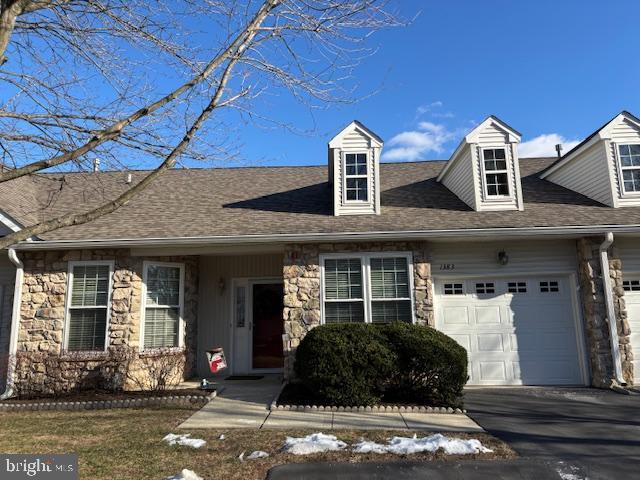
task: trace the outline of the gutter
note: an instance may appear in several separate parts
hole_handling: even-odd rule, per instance
[[[617,323],[614,304],[611,278],[609,274],[609,262],[607,250],[612,244],[614,240],[614,236],[612,232],[605,233],[605,239],[599,248],[604,295],[609,329],[613,363],[614,369],[614,379],[617,384],[624,386],[627,382],[623,379],[621,361]]]
[[[9,354],[5,390],[0,396],[0,401],[10,398],[14,394],[15,359],[17,351],[21,297],[24,271],[22,262],[18,257],[14,248],[8,248],[8,255],[9,259],[16,267],[16,272],[14,290],[12,316],[10,330]]]
[[[630,225],[610,225],[543,227],[508,227],[465,229],[416,230],[402,231],[379,231],[327,233],[277,234],[233,235],[223,236],[188,237],[95,239],[26,241],[11,246],[19,250],[38,250],[117,247],[127,248],[136,247],[167,246],[189,246],[236,245],[240,244],[251,245],[277,243],[344,241],[378,241],[444,239],[469,238],[475,239],[479,237],[494,238],[519,237],[535,235],[601,235],[608,232],[640,234],[640,223]]]

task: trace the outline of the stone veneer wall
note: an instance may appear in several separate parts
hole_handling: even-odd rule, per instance
[[[610,338],[599,254],[599,247],[602,242],[602,238],[581,238],[577,243],[580,291],[583,308],[587,342],[593,386],[607,388],[611,386],[614,376],[613,358],[610,343]],[[633,356],[630,343],[630,328],[628,323],[622,284],[622,265],[620,259],[610,256],[608,273],[611,279],[616,315],[616,322],[619,339],[623,376],[630,385],[633,381]]]
[[[423,242],[386,242],[384,243],[347,243],[325,244],[292,244],[285,247],[283,270],[284,288],[284,308],[283,312],[284,326],[283,344],[284,352],[284,370],[286,379],[292,377],[295,358],[295,351],[304,335],[311,329],[320,324],[321,317],[320,278],[319,255],[325,253],[368,252],[379,252],[390,251],[405,252],[410,251],[413,255],[413,266],[415,319],[418,324],[434,326],[433,305],[433,293],[430,262],[427,245]]]
[[[16,373],[16,386],[18,390],[49,394],[78,388],[78,382],[83,381],[89,376],[106,373],[101,366],[109,355],[105,353],[81,354],[63,351],[68,262],[101,260],[114,261],[108,339],[109,350],[113,353],[140,346],[140,314],[142,306],[141,290],[142,284],[143,260],[185,263],[184,310],[186,358],[184,376],[190,376],[195,364],[198,292],[198,257],[132,257],[127,249],[112,250],[100,250],[29,252],[22,254],[24,266],[21,306],[21,316],[18,343],[18,358],[22,355],[27,361],[19,361],[20,366]],[[63,360],[54,370],[52,359]]]

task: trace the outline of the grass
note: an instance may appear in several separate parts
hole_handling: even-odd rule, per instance
[[[78,453],[80,463],[80,478],[89,478],[93,480],[148,479],[158,480],[178,473],[184,468],[191,469],[206,479],[215,478],[251,480],[264,478],[268,469],[273,466],[286,463],[316,461],[341,461],[356,462],[398,460],[397,456],[368,454],[355,454],[347,451],[301,456],[280,452],[285,436],[301,436],[314,432],[302,430],[255,430],[247,429],[178,431],[176,427],[193,413],[193,409],[168,407],[155,409],[102,410],[82,412],[0,412],[0,451],[7,453]],[[393,435],[411,435],[406,431],[337,431],[332,433],[348,443],[355,442],[364,436],[368,440],[382,441]],[[477,458],[511,458],[516,455],[506,444],[488,435],[473,434],[485,445],[494,450],[493,454],[462,457],[466,459]],[[207,439],[207,445],[200,449],[185,447],[168,446],[162,439],[169,432],[178,433],[192,433],[193,437]],[[244,450],[248,456],[253,450],[264,450],[271,454],[269,458],[253,461],[239,462],[238,457]],[[407,457],[416,460],[460,459],[455,456],[446,457],[441,453],[431,454],[418,454]],[[224,433],[225,439],[219,441],[219,436]],[[455,434],[463,438],[469,435]]]

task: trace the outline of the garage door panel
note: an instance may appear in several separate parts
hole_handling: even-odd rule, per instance
[[[630,329],[630,342],[633,354],[634,384],[636,385],[640,384],[640,291],[637,290],[640,288],[640,275],[623,274],[623,284],[625,301],[627,312],[628,321]]]
[[[564,385],[583,384],[573,307],[568,279],[552,276],[511,279],[485,278],[481,282],[466,281],[464,294],[445,295],[436,280],[437,304],[436,326],[468,350],[470,384],[485,385]],[[475,289],[491,282],[496,290],[490,295]],[[640,300],[637,308],[640,315]]]

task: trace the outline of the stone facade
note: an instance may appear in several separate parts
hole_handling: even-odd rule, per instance
[[[185,263],[184,308],[185,332],[185,356],[183,376],[188,376],[194,367],[196,348],[198,289],[198,257],[132,257],[127,249],[113,250],[100,250],[29,252],[23,254],[24,274],[20,312],[21,316],[18,343],[18,357],[19,367],[16,373],[16,387],[36,392],[47,393],[70,390],[79,387],[78,383],[93,377],[98,380],[105,375],[116,375],[118,368],[106,360],[118,357],[117,352],[136,351],[140,344],[140,316],[142,305],[141,291],[144,260]],[[115,266],[113,271],[108,339],[108,352],[84,353],[72,353],[64,351],[65,304],[67,295],[67,274],[70,261],[93,261],[97,260],[113,261]]]
[[[591,372],[592,385],[601,388],[608,388],[613,384],[614,374],[614,369],[604,292],[604,287],[599,254],[599,248],[603,238],[583,238],[577,241],[577,251],[578,255],[580,292],[582,303]],[[609,275],[611,279],[616,317],[616,322],[619,339],[623,375],[628,384],[633,384],[633,371],[632,354],[630,342],[630,331],[624,299],[624,291],[622,287],[622,265],[619,258],[615,258],[615,254],[609,257]]]
[[[283,312],[284,326],[283,344],[284,350],[284,370],[286,379],[292,377],[295,358],[295,351],[302,339],[309,330],[320,324],[321,317],[320,278],[319,256],[325,253],[408,251],[413,253],[413,267],[415,319],[418,324],[434,326],[433,307],[433,293],[430,262],[427,245],[422,242],[386,242],[384,243],[347,243],[325,244],[292,244],[285,247],[283,270],[284,288],[284,308]]]

